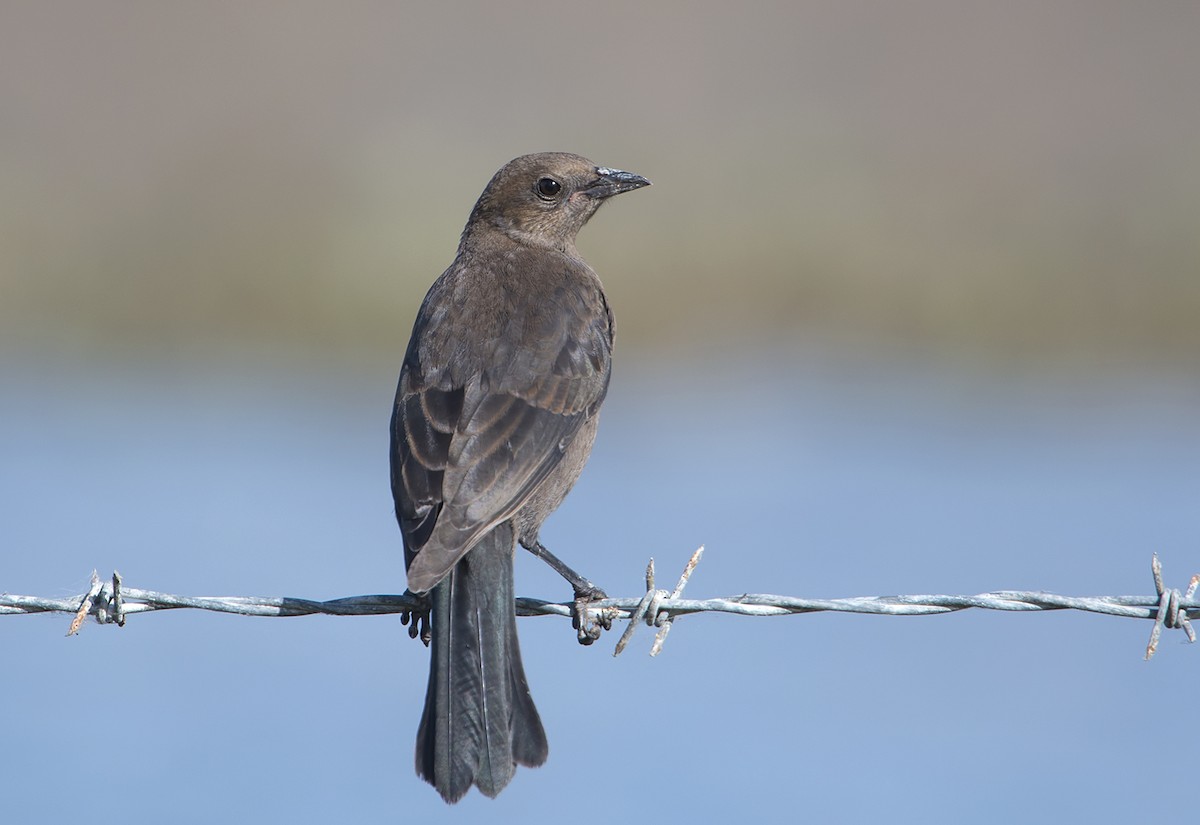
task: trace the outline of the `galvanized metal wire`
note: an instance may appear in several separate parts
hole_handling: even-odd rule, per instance
[[[1200,574],[1193,575],[1185,591],[1165,587],[1157,553],[1151,562],[1156,594],[1144,596],[1067,596],[1037,591],[995,591],[972,595],[901,595],[819,599],[759,594],[746,594],[710,599],[683,599],[682,593],[703,552],[703,546],[690,559],[676,587],[671,591],[655,588],[653,559],[647,569],[645,595],[631,598],[609,598],[593,601],[554,602],[531,598],[516,598],[516,609],[520,616],[555,615],[575,618],[583,641],[585,628],[608,627],[615,620],[630,619],[613,655],[623,651],[636,627],[642,623],[658,628],[651,655],[658,654],[675,618],[703,612],[765,617],[821,612],[858,613],[881,615],[934,615],[972,609],[1019,612],[1069,610],[1154,620],[1145,658],[1154,656],[1163,629],[1181,629],[1192,643],[1197,638],[1189,620],[1200,617]],[[0,593],[0,616],[53,612],[75,614],[67,635],[75,635],[89,615],[102,624],[114,623],[122,627],[129,615],[167,609],[196,609],[242,615],[279,617],[321,614],[343,616],[402,614],[407,617],[420,614],[426,606],[422,598],[409,593],[401,595],[366,595],[322,601],[289,597],[192,597],[126,587],[117,572],[106,582],[93,572],[90,590],[83,595],[59,599]]]

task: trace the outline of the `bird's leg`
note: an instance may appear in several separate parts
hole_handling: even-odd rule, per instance
[[[404,595],[419,602],[421,606],[410,611],[401,611],[400,616],[401,623],[409,626],[408,635],[414,639],[419,637],[424,645],[428,647],[431,641],[430,620],[431,605],[428,594],[417,594],[407,589]]]
[[[612,618],[604,612],[599,612],[593,621],[587,621],[590,614],[589,607],[591,602],[607,598],[607,594],[594,583],[577,573],[554,555],[538,539],[530,543],[521,543],[525,548],[538,558],[544,561],[572,586],[575,596],[575,607],[572,623],[573,628],[577,631],[579,643],[589,645],[597,639],[603,630],[611,629]]]
[[[592,600],[597,600],[607,598],[606,593],[589,580],[577,573],[550,552],[538,539],[530,544],[521,544],[536,557],[544,561],[571,585],[576,597],[585,596]]]

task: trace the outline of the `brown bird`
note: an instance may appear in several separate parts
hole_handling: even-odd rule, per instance
[[[401,372],[391,424],[391,484],[404,545],[409,590],[430,595],[431,668],[416,748],[416,771],[450,803],[459,800],[473,785],[492,798],[510,782],[516,765],[541,766],[549,755],[545,733],[530,694],[519,653],[514,607],[513,556],[517,542],[546,558],[572,581],[578,595],[587,595],[591,585],[552,558],[538,540],[539,527],[574,485],[590,453],[610,375],[614,323],[599,279],[575,248],[576,235],[607,198],[651,183],[641,176],[604,167],[571,153],[543,153],[517,157],[498,171],[479,198],[463,231],[455,260],[431,287],[418,313]]]

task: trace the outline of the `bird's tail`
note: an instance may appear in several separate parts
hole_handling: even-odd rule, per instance
[[[547,739],[528,687],[519,652],[514,605],[513,565],[514,535],[511,523],[505,523],[488,532],[431,592],[432,656],[425,706],[417,738],[416,773],[433,785],[447,802],[456,802],[475,784],[487,797],[495,797],[510,781],[517,764],[533,767],[544,763],[548,755]]]

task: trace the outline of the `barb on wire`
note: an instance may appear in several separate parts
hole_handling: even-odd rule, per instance
[[[676,600],[680,598],[683,590],[704,553],[704,546],[700,546],[691,557],[682,574],[674,591],[656,590],[654,586],[655,571],[653,558],[650,559],[646,572],[646,583],[647,591],[630,617],[628,625],[618,642],[614,651],[614,657],[623,652],[640,621],[645,620],[648,625],[660,627],[649,655],[653,657],[660,653],[671,626],[672,619],[670,611],[662,608],[662,602],[667,599]]]
[[[1151,659],[1156,651],[1162,629],[1184,629],[1190,643],[1196,642],[1196,634],[1191,626],[1188,615],[1187,604],[1193,601],[1200,582],[1200,573],[1193,575],[1186,592],[1181,596],[1179,589],[1167,589],[1164,585],[1160,560],[1155,552],[1152,558],[1152,571],[1159,600],[1158,608],[1154,617],[1155,621],[1145,655],[1146,660]]]
[[[1145,659],[1153,657],[1163,629],[1181,629],[1192,643],[1197,637],[1190,620],[1200,618],[1200,573],[1192,577],[1185,592],[1165,586],[1157,553],[1151,562],[1156,594],[1147,596],[1067,596],[1035,591],[996,591],[973,595],[908,595],[814,599],[772,595],[750,594],[699,600],[682,598],[682,593],[703,553],[703,546],[693,554],[673,592],[655,588],[653,559],[646,572],[646,592],[640,597],[597,600],[588,607],[631,620],[617,645],[619,655],[640,622],[659,628],[650,655],[658,654],[673,622],[682,616],[706,611],[748,616],[775,616],[820,612],[863,613],[881,615],[932,615],[971,609],[1026,612],[1068,609],[1154,621]],[[413,595],[368,595],[323,601],[288,597],[189,597],[125,587],[119,573],[114,573],[111,582],[103,582],[94,572],[88,592],[78,597],[56,599],[0,593],[0,615],[54,612],[73,614],[68,636],[76,634],[89,614],[99,622],[123,625],[128,615],[158,610],[190,608],[243,615],[264,616],[415,614],[423,609],[423,600]],[[572,617],[575,601],[553,602],[530,598],[516,598],[518,616],[553,615]]]

